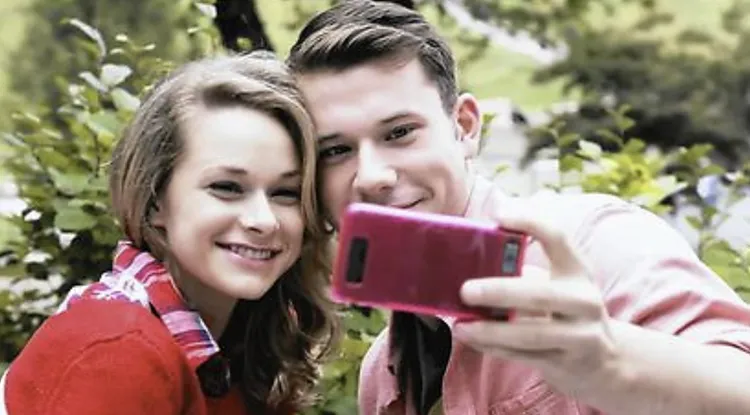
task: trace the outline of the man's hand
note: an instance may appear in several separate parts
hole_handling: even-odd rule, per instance
[[[750,414],[750,395],[746,392],[750,377],[750,359],[746,347],[748,313],[739,300],[721,293],[727,289],[715,275],[709,275],[675,232],[651,215],[625,210],[598,221],[594,231],[601,238],[603,233],[621,232],[622,250],[610,241],[606,248],[592,244],[586,254],[595,255],[583,262],[557,226],[548,217],[550,206],[543,204],[531,205],[527,202],[512,211],[504,207],[503,215],[492,218],[505,227],[524,231],[541,244],[549,260],[549,270],[526,266],[520,278],[483,278],[467,281],[460,291],[463,301],[471,305],[516,309],[518,317],[508,322],[488,321],[456,323],[453,331],[458,339],[488,354],[525,363],[538,369],[551,386],[602,412],[610,414],[680,414]],[[652,306],[668,306],[661,316],[668,323],[681,323],[685,336],[675,335],[673,330],[659,331],[659,326],[643,327],[608,317],[602,297],[585,265],[590,264],[629,280],[627,284],[644,283],[644,291],[631,296],[654,296],[652,282],[680,284],[665,291],[674,298],[652,300]],[[654,233],[643,239],[632,229],[651,229]],[[664,252],[658,257],[643,255],[650,251]],[[696,319],[684,327],[686,316]],[[669,303],[683,299],[686,305]]]
[[[462,300],[469,305],[512,309],[517,312],[511,322],[485,321],[459,323],[454,327],[457,338],[481,351],[507,359],[526,362],[540,370],[551,385],[566,393],[579,393],[607,378],[606,372],[617,362],[618,350],[610,330],[610,322],[600,293],[589,277],[585,268],[563,234],[532,209],[497,218],[504,227],[525,232],[541,244],[550,261],[550,271],[526,265],[520,278],[504,278],[490,277],[467,281],[461,289]]]

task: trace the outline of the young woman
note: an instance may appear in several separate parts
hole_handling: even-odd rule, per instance
[[[334,337],[333,312],[326,296],[327,268],[327,239],[316,204],[313,127],[293,81],[282,64],[271,57],[255,55],[223,57],[186,64],[155,86],[145,99],[112,155],[110,187],[114,211],[126,237],[116,249],[112,270],[95,283],[72,291],[55,314],[37,331],[3,378],[4,406],[9,414],[237,414],[294,413],[310,403],[319,365]]]

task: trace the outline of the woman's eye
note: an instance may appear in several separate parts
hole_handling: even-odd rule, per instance
[[[387,135],[386,140],[396,140],[408,135],[412,132],[417,129],[417,126],[412,124],[408,124],[406,125],[401,125],[393,128]]]
[[[293,189],[280,189],[274,192],[272,196],[285,202],[291,202],[295,203],[301,200],[301,193],[300,189]]]
[[[231,181],[220,181],[209,184],[209,188],[213,191],[218,192],[224,194],[240,194],[243,192],[243,188],[239,183]]]
[[[332,146],[324,149],[321,149],[318,154],[319,159],[323,160],[337,156],[345,153],[349,151],[348,147],[341,145]]]

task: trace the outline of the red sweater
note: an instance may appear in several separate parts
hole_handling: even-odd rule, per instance
[[[115,415],[150,414],[171,415],[246,414],[239,392],[235,389],[222,399],[209,399],[201,391],[200,384],[185,355],[162,322],[145,308],[136,304],[117,301],[92,301],[83,301],[65,312],[51,317],[40,327],[8,370],[5,381],[5,407],[9,415],[49,415],[108,414]],[[0,414],[4,407],[0,401]]]

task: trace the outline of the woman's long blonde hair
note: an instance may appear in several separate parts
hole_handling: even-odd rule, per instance
[[[184,149],[180,131],[185,119],[200,113],[196,109],[232,106],[242,106],[268,114],[283,125],[291,137],[302,168],[301,210],[305,221],[305,231],[301,257],[260,300],[244,302],[248,311],[243,335],[241,387],[246,405],[255,412],[296,411],[310,404],[322,359],[329,351],[336,332],[333,308],[327,296],[329,268],[329,240],[316,198],[316,155],[313,124],[303,104],[303,100],[293,78],[282,63],[268,54],[253,54],[212,58],[186,64],[155,85],[147,95],[113,151],[110,175],[110,189],[114,211],[125,234],[137,248],[148,251],[162,261],[168,259],[169,251],[164,235],[150,223],[150,218],[171,177]]]

